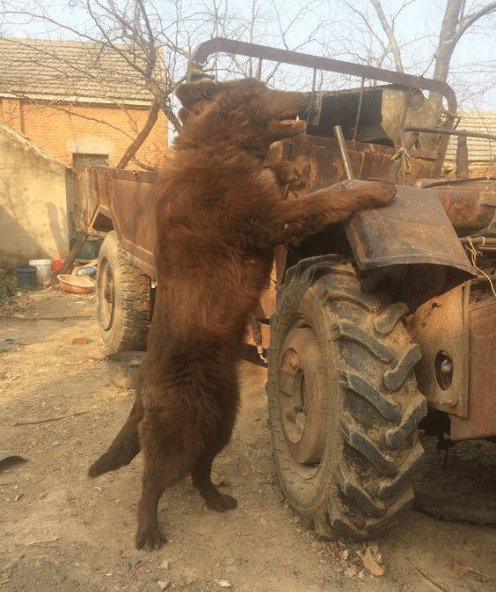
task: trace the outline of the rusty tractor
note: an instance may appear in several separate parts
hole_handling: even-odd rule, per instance
[[[281,489],[304,525],[322,534],[366,538],[384,531],[413,501],[412,481],[423,455],[418,430],[429,409],[429,429],[441,442],[496,437],[496,401],[492,361],[496,331],[496,236],[493,224],[496,204],[496,186],[492,177],[469,179],[465,132],[456,130],[456,96],[445,83],[345,62],[222,39],[213,39],[198,47],[190,67],[198,71],[212,54],[232,54],[346,75],[355,82],[349,89],[329,92],[312,89],[313,107],[305,135],[277,144],[274,157],[292,160],[309,170],[309,192],[331,185],[387,178],[397,184],[397,196],[387,208],[364,211],[289,250],[276,251],[272,285],[261,302],[257,322],[261,323],[257,344],[261,348],[261,335],[270,331],[267,390],[273,454]],[[153,301],[153,173],[94,168],[76,170],[78,228],[106,233],[98,264],[98,320],[108,352],[144,348]],[[441,172],[450,135],[459,138],[455,178],[443,178]],[[446,108],[437,111],[425,96],[424,92],[442,94]]]

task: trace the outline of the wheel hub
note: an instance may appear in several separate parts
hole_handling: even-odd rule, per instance
[[[319,462],[323,454],[326,439],[327,419],[326,389],[327,375],[320,348],[315,335],[310,327],[292,329],[286,338],[282,352],[279,375],[280,407],[283,428],[292,455],[295,461],[304,464],[314,464]]]

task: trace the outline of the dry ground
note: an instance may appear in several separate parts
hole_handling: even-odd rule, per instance
[[[275,484],[271,462],[264,387],[265,369],[253,363],[242,362],[243,406],[232,443],[216,463],[217,478],[238,501],[238,509],[223,516],[207,510],[188,480],[166,493],[161,500],[159,517],[170,541],[158,552],[137,552],[133,545],[136,509],[140,493],[140,457],[126,468],[93,481],[86,477],[87,467],[108,444],[128,414],[134,394],[110,384],[96,324],[94,296],[79,296],[60,292],[56,287],[17,297],[12,306],[4,308],[0,324],[0,456],[17,455],[27,460],[21,464],[0,463],[0,590],[8,592],[181,591],[297,592],[338,591],[376,592],[428,591],[496,591],[496,529],[492,526],[459,521],[442,521],[411,509],[391,531],[377,541],[386,564],[386,575],[377,578],[364,568],[360,558],[367,546],[345,541],[323,542],[300,528]],[[491,445],[473,443],[451,451],[443,471],[444,455],[432,452],[424,474],[419,477],[417,488],[422,494],[467,507],[480,505],[494,509],[496,478]],[[426,440],[429,450],[435,444]]]

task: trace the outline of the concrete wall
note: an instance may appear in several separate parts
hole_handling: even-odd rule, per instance
[[[68,170],[64,165],[46,154],[20,134],[0,123],[0,266],[15,266],[21,264],[27,264],[30,259],[63,259],[69,252],[68,221],[68,212],[66,188],[66,177]]]

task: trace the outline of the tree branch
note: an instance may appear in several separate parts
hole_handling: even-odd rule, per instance
[[[393,54],[396,70],[399,72],[404,72],[401,56],[401,52],[396,40],[392,27],[390,26],[382,7],[380,0],[370,0],[376,12],[380,22],[388,38]]]
[[[461,37],[475,22],[479,20],[483,17],[491,13],[496,11],[496,0],[495,2],[491,2],[481,9],[464,18],[461,19],[459,25],[458,29],[454,37],[454,44],[458,43]]]
[[[158,118],[158,115],[160,108],[158,101],[154,100],[148,113],[148,117],[146,122],[142,129],[131,144],[127,149],[119,162],[115,167],[119,169],[124,169],[142,145],[149,135],[155,124]]]

